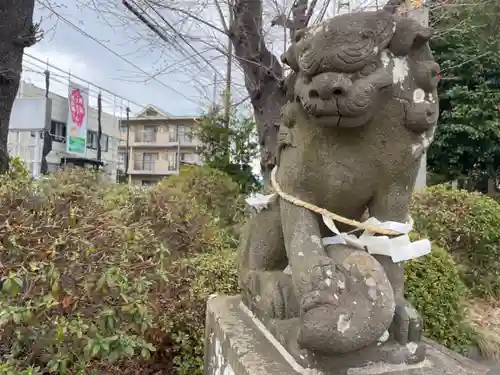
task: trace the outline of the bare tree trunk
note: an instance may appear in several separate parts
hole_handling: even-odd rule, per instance
[[[270,172],[276,164],[277,138],[279,128],[281,108],[287,101],[283,87],[283,68],[276,57],[266,48],[262,30],[262,0],[235,0],[233,9],[234,13],[230,33],[235,49],[235,53],[243,69],[245,76],[245,84],[251,100],[258,128],[261,154],[261,167],[264,179],[264,189],[270,188]],[[294,41],[296,31],[306,27],[310,20],[317,0],[311,0],[308,8],[308,0],[295,0],[289,15],[281,14],[272,21],[273,26],[280,25],[290,32],[290,37]]]
[[[245,74],[245,84],[251,100],[258,128],[261,150],[261,166],[266,188],[269,187],[269,179],[270,173],[276,162],[275,155],[281,108],[286,102],[285,94],[280,87],[280,83],[283,76],[283,69],[276,57],[269,50],[265,44],[262,33],[262,1],[250,0],[234,0],[234,21],[230,31],[230,37],[233,42],[235,54]]]
[[[0,0],[0,18],[2,26],[0,29],[0,173],[6,172],[9,168],[7,144],[8,138],[9,122],[13,104],[19,87],[22,68],[22,60],[24,49],[36,43],[38,38],[37,33],[37,25],[33,25],[34,0]]]

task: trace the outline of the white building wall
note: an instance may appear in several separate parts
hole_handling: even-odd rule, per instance
[[[15,124],[10,124],[9,137],[9,152],[11,156],[19,156],[29,165],[34,162],[37,164],[43,147],[43,140],[36,133],[24,127],[24,130],[20,130]],[[108,150],[102,153],[102,161],[105,163],[104,170],[110,177],[115,182],[118,159],[118,144],[120,135],[119,126],[120,119],[107,113],[103,112],[101,116],[102,134],[108,135]],[[68,102],[67,98],[61,96],[50,92],[48,97],[52,100],[50,120],[66,124],[68,114]],[[24,101],[23,106],[30,105],[30,99],[39,98],[45,97],[45,90],[29,83],[22,82],[18,94],[18,98]],[[69,156],[66,152],[66,144],[63,142],[52,141],[52,150],[47,157],[47,161],[51,170],[58,167],[62,157]],[[96,108],[89,107],[89,113],[87,126],[88,130],[98,131],[98,123],[97,118],[98,112]],[[97,159],[97,150],[87,148],[85,157],[91,159]],[[36,128],[40,129],[40,120],[33,119],[32,123],[37,124]],[[30,122],[24,115],[23,117],[24,122]],[[17,114],[13,113],[11,120]]]

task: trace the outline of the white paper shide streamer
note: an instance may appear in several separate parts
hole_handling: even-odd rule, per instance
[[[391,221],[381,222],[373,216],[363,223],[374,226],[395,231],[401,233],[401,235],[393,238],[386,236],[375,236],[373,232],[364,231],[359,238],[352,234],[340,232],[331,218],[323,216],[323,220],[325,224],[336,236],[323,238],[323,245],[346,244],[355,248],[368,251],[368,253],[389,256],[396,263],[420,257],[430,253],[431,251],[431,242],[427,239],[420,240],[413,242],[410,241],[408,234],[412,229],[412,223],[400,223]]]
[[[270,203],[274,201],[277,197],[276,193],[265,195],[259,193],[255,193],[251,195],[245,200],[248,205],[254,208],[257,212],[261,212],[262,210],[267,208]]]

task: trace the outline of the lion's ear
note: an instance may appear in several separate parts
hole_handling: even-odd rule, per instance
[[[296,47],[295,43],[292,43],[292,44],[287,50],[284,54],[281,55],[281,59],[282,63],[288,65],[293,71],[298,72],[299,68],[296,55]]]
[[[306,28],[302,28],[304,29],[300,29],[296,30],[293,43],[294,42],[297,43],[301,40],[302,40],[306,33],[308,29]]]
[[[397,22],[395,32],[389,45],[389,48],[394,55],[399,56],[403,56],[408,55],[411,49],[418,49],[427,43],[433,35],[433,29],[431,28],[422,26],[417,20],[406,18]]]

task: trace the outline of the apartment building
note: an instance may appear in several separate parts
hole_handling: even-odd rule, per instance
[[[122,121],[120,129],[121,141],[119,147],[119,170],[123,175],[127,175],[129,184],[142,185],[151,185],[170,175],[178,174],[182,164],[201,164],[201,159],[198,153],[199,141],[193,132],[196,125],[197,117],[189,116],[172,116],[151,105],[149,105],[135,117]]]
[[[34,177],[39,177],[42,157],[44,128],[49,130],[52,141],[52,151],[47,155],[47,160],[49,172],[57,170],[67,164],[71,164],[74,156],[66,152],[68,108],[68,98],[51,92],[45,98],[45,89],[23,81],[20,85],[17,97],[14,103],[9,123],[8,150],[10,156],[18,156],[25,162]],[[102,132],[101,137],[101,156],[102,168],[109,176],[111,180],[116,181],[118,161],[118,147],[120,139],[119,126],[120,118],[104,112],[101,115]],[[88,106],[87,141],[85,153],[78,161],[80,165],[93,165],[97,162],[98,130],[97,109]]]

